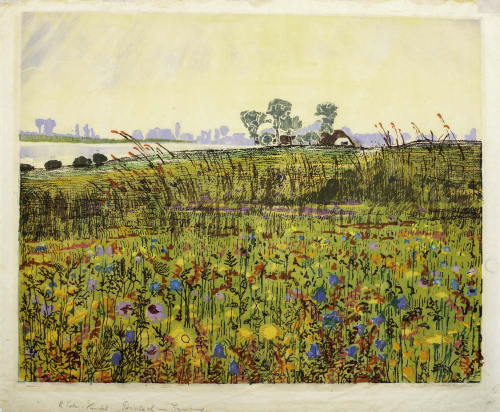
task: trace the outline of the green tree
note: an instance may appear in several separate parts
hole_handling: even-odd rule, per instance
[[[319,134],[315,131],[310,131],[302,135],[302,141],[310,144],[311,146],[313,142],[317,142],[321,139],[320,138]]]
[[[265,146],[270,145],[273,143],[274,135],[271,133],[265,133],[260,136],[260,144],[267,145]]]
[[[275,99],[269,102],[267,113],[273,117],[273,127],[275,131],[276,142],[279,142],[279,130],[287,130],[282,126],[286,118],[290,116],[292,105],[290,102],[280,99]]]
[[[73,167],[85,167],[89,166],[92,162],[92,160],[87,158],[83,156],[81,156],[77,158],[76,157],[73,163]]]
[[[240,113],[240,117],[244,125],[248,129],[249,135],[255,139],[255,143],[257,144],[261,143],[259,142],[258,129],[262,124],[271,122],[271,120],[267,119],[267,115],[265,113],[256,111],[244,111]]]
[[[317,105],[315,116],[322,116],[322,124],[320,132],[333,133],[334,130],[333,125],[335,119],[337,115],[337,111],[338,107],[335,104],[326,102],[328,103],[322,103]]]
[[[302,120],[300,120],[298,116],[293,117],[289,116],[288,116],[283,120],[282,125],[282,129],[286,131],[288,135],[291,135],[292,131],[296,131],[302,127]]]
[[[104,155],[99,153],[94,153],[92,159],[96,166],[101,166],[108,160],[107,156]]]

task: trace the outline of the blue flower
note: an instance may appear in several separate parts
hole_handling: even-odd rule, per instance
[[[362,324],[360,324],[356,325],[356,326],[359,336],[364,336],[364,332],[366,328],[366,325]]]
[[[341,237],[342,241],[346,241],[346,239],[347,239],[345,235],[344,235]]]
[[[384,313],[380,313],[379,315],[373,318],[372,319],[373,323],[378,326],[384,322],[385,322],[385,318]]]
[[[156,282],[151,282],[149,286],[149,291],[151,292],[158,293],[160,289],[160,283]]]
[[[440,266],[443,267],[447,267],[447,262],[446,261],[442,261],[441,263],[440,261]]]
[[[382,352],[384,349],[386,345],[386,342],[383,340],[378,339],[376,340],[375,341],[375,345],[378,350]]]
[[[305,239],[306,238],[302,235],[300,235],[299,238],[300,241],[304,241]]]
[[[356,353],[358,349],[356,346],[353,345],[346,349],[347,355],[353,358],[356,356]]]
[[[124,343],[129,343],[134,342],[135,338],[135,331],[131,329],[125,332],[125,338]]]
[[[382,362],[386,360],[387,356],[388,355],[384,353],[381,353],[377,354],[377,355],[380,361],[382,361]]]
[[[318,358],[321,356],[321,352],[318,345],[316,343],[312,343],[308,352],[306,352],[306,355],[309,360],[313,360]]]
[[[434,285],[437,286],[442,286],[442,280],[443,282],[442,278],[438,277],[439,278],[435,278],[434,281]]]
[[[362,236],[358,233],[356,233],[354,236],[355,239],[358,239]]]
[[[438,249],[438,246],[433,244],[431,246],[430,244],[430,249],[434,251]]]
[[[107,266],[105,270],[105,273],[108,274],[109,274],[114,270],[113,267],[109,266]]]
[[[453,279],[452,283],[451,284],[451,288],[454,290],[458,290],[460,289],[460,285],[457,280],[458,279]]]
[[[404,244],[409,244],[410,243],[409,239],[405,239],[404,242]]]
[[[154,235],[151,239],[151,243],[157,243],[158,241],[156,237]]]
[[[312,298],[318,302],[324,302],[328,301],[325,291],[322,287],[321,287],[317,289],[315,294]]]
[[[95,267],[96,272],[97,271],[100,271],[101,267],[101,265],[97,264]]]
[[[118,366],[120,363],[122,359],[122,357],[121,353],[117,352],[119,353],[114,353],[109,361],[113,366]]]
[[[421,242],[421,239],[420,238],[416,238],[415,241],[417,242]]]
[[[335,274],[330,274],[328,278],[328,282],[330,285],[331,286],[337,286],[340,282],[340,278]]]
[[[234,360],[233,359],[230,363],[229,371],[229,375],[238,375],[239,373],[239,368],[237,362]]]
[[[212,358],[226,358],[226,356],[224,352],[224,348],[221,344],[217,343],[215,346],[214,351],[214,355],[213,353]]]
[[[151,243],[150,248],[151,251],[155,249],[156,247],[153,243],[152,245]]]
[[[162,253],[166,253],[167,251],[164,246],[162,246],[161,251]]]
[[[318,268],[317,275],[318,277],[322,277],[323,276],[323,272],[321,268]]]
[[[182,282],[176,279],[170,281],[170,288],[174,291],[181,292],[182,288]]]
[[[451,248],[448,246],[444,246],[446,247],[443,247],[442,251],[446,253],[447,253],[451,252]]]
[[[335,330],[338,324],[339,325],[343,323],[343,322],[342,318],[338,316],[337,311],[332,311],[331,313],[327,313],[323,315],[323,320],[322,324],[324,328]]]
[[[57,283],[52,281],[50,283],[49,281],[48,287],[57,287]]]
[[[398,306],[397,307],[402,310],[407,310],[409,309],[408,302],[405,296],[403,296],[399,298]]]
[[[467,295],[470,297],[477,296],[477,288],[474,288],[469,286],[467,289]]]
[[[76,273],[71,273],[71,275],[69,275],[73,278],[76,278],[77,277]]]

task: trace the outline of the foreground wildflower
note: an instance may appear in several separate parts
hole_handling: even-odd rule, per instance
[[[232,360],[229,367],[229,375],[238,375],[239,373],[239,368],[237,362],[234,360]]]
[[[313,360],[318,358],[321,356],[321,352],[318,345],[316,343],[312,343],[308,352],[306,352],[306,355],[309,360]]]
[[[268,324],[270,325],[263,326],[260,330],[260,334],[264,339],[268,340],[272,340],[282,335],[282,333],[279,327],[273,324]]]
[[[129,319],[129,318],[133,312],[133,307],[131,303],[127,302],[123,302],[119,304],[118,304],[116,308],[117,313],[123,317],[125,319]]]
[[[224,352],[224,348],[221,344],[217,343],[215,346],[214,351],[214,355],[213,353],[212,358],[216,358],[225,359],[226,357],[225,353]]]
[[[155,322],[159,322],[166,318],[165,309],[165,307],[161,304],[157,303],[153,303],[148,306],[146,314],[149,321],[154,323]]]

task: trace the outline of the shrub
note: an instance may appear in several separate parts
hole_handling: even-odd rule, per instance
[[[50,160],[44,164],[45,169],[48,170],[52,170],[57,169],[62,167],[62,162],[57,160]]]
[[[25,172],[34,170],[34,166],[33,166],[29,164],[20,164],[20,170],[21,172]]]
[[[108,160],[107,156],[104,155],[99,153],[95,153],[92,158],[96,166],[101,166]]]
[[[79,156],[81,157],[76,158],[73,163],[73,167],[87,167],[91,165],[92,161],[92,160],[87,158],[83,156]]]

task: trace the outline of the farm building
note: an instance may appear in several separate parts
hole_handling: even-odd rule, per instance
[[[334,134],[324,133],[321,134],[321,138],[318,143],[318,145],[323,146],[335,146],[354,147],[355,145],[349,136],[342,130],[336,130],[332,133]]]

